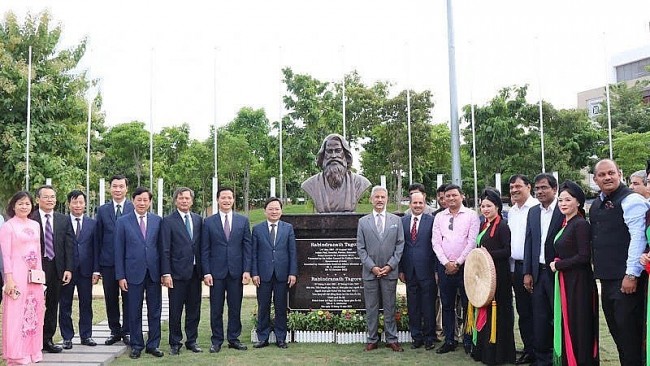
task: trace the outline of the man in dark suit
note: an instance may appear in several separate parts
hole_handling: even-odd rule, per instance
[[[122,291],[126,292],[129,299],[128,318],[129,328],[131,332],[130,342],[131,350],[129,357],[133,359],[139,358],[145,346],[142,330],[143,300],[145,291],[147,300],[147,313],[148,335],[145,352],[156,357],[161,357],[165,354],[159,350],[161,332],[161,312],[162,308],[161,293],[161,278],[160,265],[162,249],[159,234],[162,220],[159,216],[148,212],[151,202],[152,194],[147,188],[139,187],[133,193],[134,212],[123,216],[117,220],[115,232],[115,268],[116,278]]]
[[[79,333],[82,345],[96,346],[96,342],[92,338],[92,321],[93,317],[92,306],[92,287],[97,281],[97,277],[93,278],[94,251],[96,247],[96,221],[85,215],[86,203],[85,194],[78,190],[72,190],[67,197],[70,213],[70,219],[75,235],[73,274],[70,284],[61,288],[59,322],[60,330],[63,340],[63,349],[72,349],[72,339],[74,335],[74,328],[72,320],[72,306],[74,291],[76,286],[79,302]]]
[[[282,213],[282,203],[278,198],[272,197],[266,200],[264,207],[266,220],[253,228],[252,239],[252,262],[251,271],[253,282],[257,287],[258,313],[258,324],[257,331],[259,342],[254,344],[254,348],[262,348],[269,345],[268,339],[271,330],[270,317],[271,299],[272,295],[275,311],[274,332],[277,340],[276,345],[283,350],[288,347],[286,342],[287,326],[287,290],[295,285],[297,277],[297,264],[295,235],[292,225],[280,220]]]
[[[410,209],[411,215],[407,215],[402,218],[402,224],[404,232],[404,248],[399,266],[399,279],[407,285],[407,299],[409,319],[409,326],[413,342],[411,348],[416,349],[425,346],[426,350],[430,350],[434,348],[436,320],[434,306],[437,296],[437,286],[435,278],[435,271],[437,259],[431,245],[433,220],[433,216],[424,213],[426,205],[424,193],[416,192],[410,194]]]
[[[97,214],[97,239],[98,247],[95,253],[94,276],[99,277],[101,273],[108,324],[112,334],[105,341],[105,345],[111,345],[122,339],[126,345],[130,344],[128,317],[128,300],[125,292],[121,292],[115,276],[115,265],[114,236],[116,221],[119,217],[133,212],[134,208],[132,203],[126,199],[128,187],[128,179],[122,175],[114,175],[109,181],[109,189],[112,199],[99,208]],[[122,299],[122,313],[123,321],[120,325],[120,294]]]
[[[384,321],[386,336],[386,347],[390,348],[395,352],[404,352],[397,338],[397,325],[395,319],[396,295],[396,288],[398,276],[398,267],[404,248],[404,235],[401,219],[397,216],[386,212],[386,205],[388,197],[387,190],[379,185],[372,188],[370,199],[373,206],[373,212],[359,219],[357,231],[357,251],[362,264],[362,272],[363,286],[367,319],[367,331],[368,335],[365,350],[370,351],[377,349],[379,341],[378,331],[380,302],[383,309]]]
[[[178,355],[182,344],[181,317],[185,306],[185,320],[186,348],[196,353],[202,352],[201,348],[197,346],[198,326],[200,318],[201,298],[201,262],[200,249],[202,226],[203,221],[200,216],[190,211],[193,203],[194,193],[190,188],[180,187],[174,193],[174,201],[177,209],[163,219],[161,230],[161,238],[163,251],[162,255],[161,268],[163,275],[163,284],[168,288],[169,306],[169,342],[172,355]]]
[[[564,216],[560,211],[556,200],[557,186],[557,181],[552,174],[543,173],[536,176],[534,180],[534,187],[539,204],[529,209],[527,219],[523,266],[524,280],[524,287],[532,296],[532,308],[534,349],[536,365],[553,365],[553,313],[554,291],[554,276],[548,265],[555,259],[554,242],[555,237],[561,228]]]
[[[56,204],[56,193],[53,187],[49,185],[43,185],[36,190],[36,202],[39,208],[31,213],[30,218],[38,222],[41,226],[41,249],[43,257],[42,264],[46,279],[47,287],[45,298],[45,313],[43,339],[43,350],[52,353],[58,353],[62,351],[61,346],[54,345],[52,338],[56,332],[59,301],[61,287],[69,284],[72,278],[73,262],[74,232],[69,218],[65,215],[53,211]]]
[[[241,306],[243,295],[243,284],[247,284],[250,280],[251,262],[251,237],[249,220],[245,217],[236,213],[232,210],[234,202],[234,194],[231,188],[222,187],[217,191],[218,213],[206,219],[203,228],[201,243],[201,259],[205,284],[210,287],[211,348],[210,353],[219,353],[224,340],[223,311],[224,300],[227,299],[228,309],[228,327],[227,332],[228,348],[245,351],[247,347],[240,342],[239,337],[241,333]]]

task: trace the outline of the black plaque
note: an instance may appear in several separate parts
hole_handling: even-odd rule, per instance
[[[361,276],[362,268],[356,249],[356,238],[351,240],[347,239],[297,239],[298,252],[299,278],[290,307],[297,310],[320,309],[334,310],[351,309],[364,309],[363,288]]]
[[[363,288],[361,276],[362,268],[356,249],[356,233],[358,221],[363,214],[349,213],[321,214],[308,215],[283,215],[281,219],[293,225],[297,241],[298,277],[296,285],[289,292],[289,309],[296,310],[324,309],[331,310],[354,309],[365,310],[365,305],[363,295]]]

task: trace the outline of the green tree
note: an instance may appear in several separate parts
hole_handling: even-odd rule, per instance
[[[142,176],[148,171],[149,161],[149,142],[150,136],[149,132],[144,129],[145,123],[137,121],[116,125],[109,129],[103,136],[101,143],[105,154],[101,160],[100,170],[106,178],[116,174],[124,174],[129,180],[131,186],[136,187],[149,184],[148,174],[146,174],[147,178],[144,182]]]
[[[3,178],[0,182],[0,196],[3,202],[16,191],[25,188],[26,162],[25,158],[26,142],[26,122],[29,46],[32,46],[30,160],[30,188],[44,183],[46,178],[52,178],[62,201],[64,193],[73,188],[81,188],[85,179],[86,126],[88,105],[85,94],[94,81],[87,79],[86,73],[78,70],[78,63],[85,53],[86,39],[69,48],[62,49],[59,43],[62,33],[61,25],[53,24],[47,11],[36,15],[28,14],[21,25],[13,12],[7,12],[0,25],[0,170]],[[101,109],[101,96],[93,101],[92,135],[96,135],[103,130],[103,115],[97,112]]]
[[[640,133],[630,133],[616,132],[613,137],[613,147],[614,159],[617,163],[625,176],[627,177],[635,171],[645,169],[648,156],[648,146],[650,146],[650,132]],[[601,156],[608,156],[608,146],[603,146]]]
[[[641,133],[650,131],[650,105],[643,100],[644,91],[650,84],[650,80],[640,80],[629,86],[627,83],[623,82],[610,86],[610,103],[612,130],[630,133],[636,132]],[[606,113],[602,113],[598,116],[597,120],[603,129],[608,129],[608,119]],[[607,108],[606,101],[601,102],[601,110],[606,112]]]

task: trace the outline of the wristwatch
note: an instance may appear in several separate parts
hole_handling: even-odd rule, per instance
[[[625,280],[626,279],[634,281],[637,280],[637,277],[633,275],[629,274],[626,274],[625,276]]]

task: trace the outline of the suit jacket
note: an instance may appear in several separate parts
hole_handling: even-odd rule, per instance
[[[74,252],[74,231],[68,216],[57,212],[53,212],[53,240],[55,257],[54,259],[55,265],[59,279],[63,277],[64,271],[73,271]],[[30,214],[30,218],[38,222],[41,229],[41,234],[40,238],[41,246],[41,254],[44,258],[45,252],[45,236],[39,210],[37,209]]]
[[[147,212],[146,239],[142,236],[139,225],[139,222],[135,212],[132,213],[124,215],[117,220],[115,231],[115,266],[116,280],[126,279],[128,283],[140,284],[144,281],[147,269],[152,281],[156,283],[160,281],[160,256],[162,252],[161,244],[159,238],[159,233],[162,220],[159,216]]]
[[[115,266],[114,236],[116,223],[115,209],[113,204],[113,200],[111,200],[98,208],[96,219],[97,219],[97,241],[98,247],[95,251],[95,272],[100,272],[100,266],[107,267],[111,267]],[[122,210],[122,215],[125,215],[134,211],[134,207],[131,201],[125,200]]]
[[[388,279],[397,279],[399,270],[398,266],[401,259],[404,248],[404,232],[400,218],[394,214],[386,213],[383,236],[379,234],[375,226],[374,212],[362,217],[359,221],[357,231],[357,251],[363,266],[362,271],[362,278],[365,280],[375,280],[376,278],[371,269],[376,266],[381,267],[388,265],[393,269],[387,276]]]
[[[94,252],[97,246],[97,240],[96,229],[97,221],[83,214],[81,225],[81,231],[75,239],[73,268],[79,272],[79,274],[85,277],[91,277],[95,269],[94,264],[95,254]],[[77,223],[68,214],[73,230]]]
[[[401,218],[404,232],[404,247],[401,259],[399,263],[399,272],[405,273],[407,281],[414,279],[420,280],[435,279],[435,268],[437,260],[431,244],[433,223],[434,219],[432,215],[422,214],[420,220],[416,240],[414,243],[411,239],[411,215],[407,215]]]
[[[533,282],[536,282],[539,274],[539,258],[542,245],[541,240],[541,225],[540,221],[541,213],[541,204],[529,208],[527,219],[524,254],[524,274],[531,274],[533,277]],[[544,246],[545,260],[547,265],[555,259],[554,241],[556,234],[561,228],[564,216],[559,209],[559,205],[555,206]]]
[[[162,274],[170,274],[173,279],[184,280],[191,280],[195,263],[197,268],[201,268],[201,260],[200,247],[203,223],[202,219],[198,214],[190,213],[192,221],[192,239],[186,228],[184,218],[179,214],[178,210],[174,210],[174,212],[162,219],[161,234],[162,251],[161,270]]]
[[[277,221],[276,241],[274,246],[271,240],[268,225],[268,221],[264,221],[254,226],[252,234],[252,255],[251,276],[260,276],[261,281],[267,282],[271,280],[274,273],[277,281],[287,281],[289,275],[297,276],[298,271],[297,267],[296,244],[294,231],[292,225],[283,221]]]
[[[248,218],[232,212],[231,234],[229,240],[226,240],[220,214],[218,213],[211,216],[205,220],[203,227],[201,242],[201,253],[203,275],[211,274],[214,279],[225,279],[229,273],[232,278],[240,278],[244,272],[251,272],[251,263],[252,249],[250,225]]]

